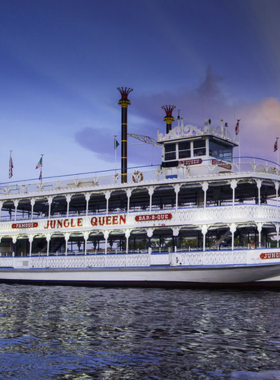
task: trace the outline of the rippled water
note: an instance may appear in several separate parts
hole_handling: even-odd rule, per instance
[[[0,379],[7,379],[177,379],[280,379],[280,292],[250,292],[144,289],[121,289],[60,287],[12,286],[1,284],[0,292]]]

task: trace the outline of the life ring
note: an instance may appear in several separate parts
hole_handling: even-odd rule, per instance
[[[136,170],[132,176],[133,182],[136,183],[143,181],[143,173]]]

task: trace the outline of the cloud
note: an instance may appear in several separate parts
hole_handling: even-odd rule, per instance
[[[197,91],[198,95],[204,97],[210,97],[214,99],[219,98],[223,95],[222,94],[219,84],[223,82],[224,78],[214,73],[210,65],[208,65],[205,78],[201,85],[198,86]]]
[[[113,153],[114,145],[114,137],[110,131],[105,129],[95,129],[90,127],[86,127],[78,131],[75,135],[75,140],[80,146],[93,152],[100,158],[101,158],[105,161],[110,161],[114,155]]]
[[[239,114],[241,120],[240,124],[241,126],[240,130],[241,132],[240,136],[241,142],[241,155],[245,155],[262,158],[276,162],[276,153],[273,152],[274,143],[276,138],[280,136],[280,103],[278,99],[270,97],[262,100],[256,103],[241,105]]]

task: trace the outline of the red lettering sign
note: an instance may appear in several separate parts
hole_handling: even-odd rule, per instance
[[[280,252],[273,252],[271,253],[264,253],[260,254],[260,258],[264,260],[265,259],[276,259],[280,258]]]
[[[179,161],[179,165],[183,165],[188,166],[200,164],[202,163],[202,159],[200,158],[196,159],[193,159],[189,160]]]
[[[226,163],[220,160],[217,160],[213,159],[212,161],[212,165],[216,165],[223,168],[230,170],[232,169],[232,168],[231,164]]]
[[[70,228],[83,227],[83,218],[69,218],[71,219],[65,218],[67,219],[56,219],[48,220],[46,226],[45,224],[44,229],[49,229]],[[104,226],[117,225],[126,224],[126,215],[115,215],[111,216],[107,215],[109,216],[92,217],[90,221],[91,225],[94,226]],[[30,223],[24,223],[29,225],[26,228],[32,227]],[[33,228],[38,226],[38,222],[36,226],[34,222]],[[22,228],[23,227],[16,227],[18,228]]]
[[[30,222],[26,223],[16,223],[12,224],[12,228],[15,229],[31,228],[35,228],[38,227],[38,223],[36,222]]]
[[[43,227],[45,228],[43,229],[52,229],[67,228],[72,227],[70,228],[81,227],[83,226],[83,219],[81,218],[76,219],[70,218],[72,219],[67,219],[49,220],[47,221],[47,225]]]
[[[135,217],[135,221],[139,222],[142,221],[159,221],[168,220],[172,219],[172,214],[168,213],[164,214],[150,214],[139,215]]]
[[[115,216],[110,216],[92,217],[91,220],[91,225],[94,226],[114,225],[116,225],[126,224],[126,215],[113,215]]]

